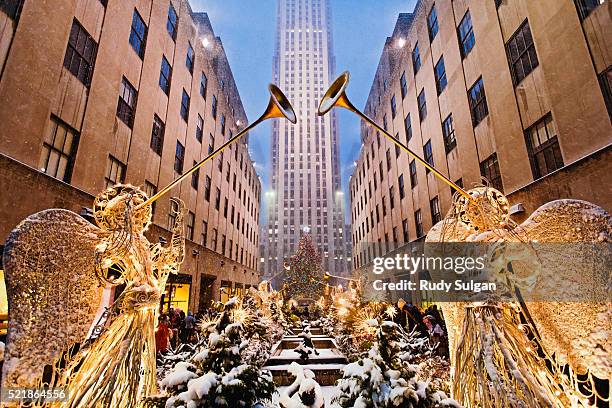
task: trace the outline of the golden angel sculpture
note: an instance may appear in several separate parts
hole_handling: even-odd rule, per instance
[[[168,246],[150,243],[144,235],[151,221],[151,205],[139,206],[148,199],[140,189],[129,185],[117,185],[98,195],[94,203],[95,226],[71,211],[60,209],[45,210],[23,220],[10,235],[5,248],[4,259],[10,314],[2,387],[63,387],[68,399],[51,406],[74,407],[137,407],[143,397],[156,392],[155,329],[160,300],[169,274],[177,272],[184,255],[184,242],[182,230],[182,203],[176,199],[178,205],[171,240]],[[95,339],[87,341],[101,304],[103,289],[109,285],[123,285],[124,289],[111,307],[107,322]]]
[[[609,396],[598,394],[593,376],[609,381],[612,377],[612,339],[610,266],[612,262],[610,243],[612,239],[612,219],[606,211],[588,202],[576,200],[557,200],[542,206],[519,226],[510,219],[508,201],[502,193],[489,187],[480,187],[469,191],[472,201],[456,193],[453,207],[445,219],[432,228],[426,237],[429,243],[448,243],[457,242],[486,243],[495,250],[491,260],[491,272],[505,279],[510,297],[501,299],[493,295],[478,300],[441,304],[449,332],[453,378],[452,390],[454,398],[467,407],[555,407],[586,406],[593,402],[609,403]]]

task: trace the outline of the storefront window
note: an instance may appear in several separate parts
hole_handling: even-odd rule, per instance
[[[220,294],[220,301],[223,303],[227,302],[232,296],[232,283],[229,281],[221,281]]]
[[[175,309],[180,309],[185,312],[189,311],[189,306],[191,286],[191,275],[180,274],[178,275],[171,275],[167,284],[161,300],[161,308],[162,312],[167,312],[170,308]]]

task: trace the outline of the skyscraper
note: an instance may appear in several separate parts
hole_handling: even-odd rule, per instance
[[[267,192],[268,220],[267,230],[263,234],[265,251],[263,255],[264,276],[271,277],[282,271],[284,259],[294,252],[301,234],[310,232],[322,257],[324,269],[333,274],[341,274],[350,270],[347,252],[343,203],[344,199],[341,189],[338,150],[338,128],[335,113],[319,118],[316,113],[318,103],[335,76],[335,58],[333,52],[330,7],[330,0],[278,0],[277,17],[277,30],[273,70],[274,82],[284,91],[294,107],[299,122],[294,126],[285,121],[274,121],[272,129],[271,173],[271,190]],[[282,273],[275,283],[282,284]]]

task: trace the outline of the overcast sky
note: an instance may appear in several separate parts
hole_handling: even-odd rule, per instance
[[[193,11],[207,11],[216,35],[220,37],[224,45],[245,109],[250,120],[257,118],[264,110],[268,102],[267,84],[271,81],[276,21],[276,0],[190,0]],[[359,109],[364,106],[386,38],[392,33],[398,13],[412,11],[417,0],[331,0],[332,6],[334,48],[336,59],[337,75],[347,69],[351,72],[351,82],[347,94]],[[347,191],[349,177],[353,170],[353,164],[359,154],[359,122],[356,116],[347,111],[340,113],[340,151],[343,191]],[[270,127],[267,122],[250,132],[250,151],[262,180],[264,190],[268,188],[270,144]]]

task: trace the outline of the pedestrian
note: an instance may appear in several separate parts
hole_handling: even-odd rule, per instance
[[[404,308],[406,304],[406,302],[401,298],[397,300],[396,307],[396,313],[394,318],[394,322],[398,324],[402,329],[406,329],[406,322],[407,324],[406,313]]]
[[[164,353],[168,350],[169,346],[169,340],[172,336],[172,331],[169,325],[167,316],[162,314],[159,319],[155,334],[156,351],[159,353]]]
[[[427,315],[422,319],[427,329],[431,345],[434,346],[436,353],[442,356],[448,356],[448,343],[447,338],[444,331],[441,326],[432,315]]]
[[[404,306],[408,320],[409,330],[411,333],[414,329],[419,337],[427,337],[427,329],[424,324],[422,314],[418,307],[409,302],[406,306]]]
[[[185,337],[186,333],[185,326],[186,315],[184,311],[180,310],[178,313],[178,317],[177,319],[175,328],[176,328],[178,336],[179,339],[182,344],[186,343],[186,339]]]
[[[193,314],[193,312],[189,311],[184,321],[184,338],[182,339],[183,343],[190,343],[191,341],[191,337],[192,337],[195,326],[196,320]]]

